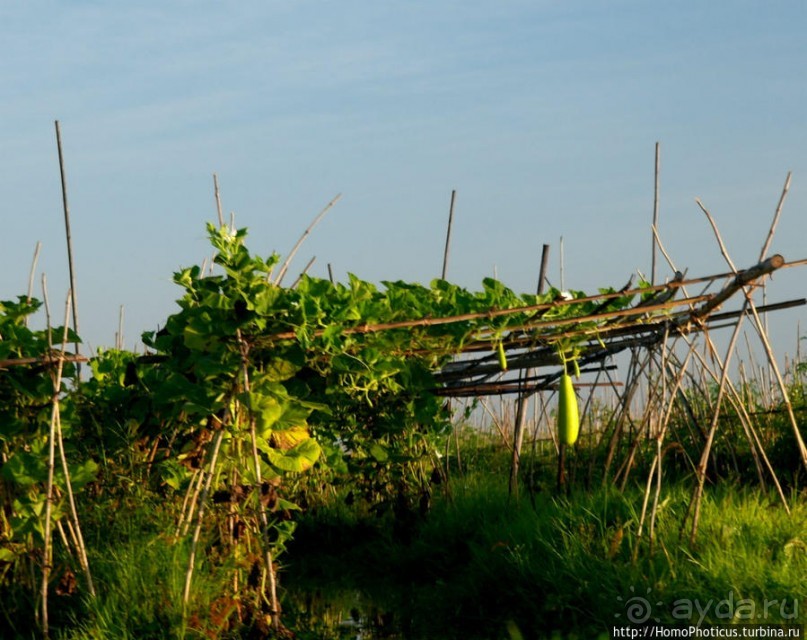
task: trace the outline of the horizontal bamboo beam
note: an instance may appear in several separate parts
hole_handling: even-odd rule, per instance
[[[647,323],[615,326],[596,332],[571,331],[559,337],[576,337],[588,333],[592,336],[588,342],[579,346],[581,352],[580,359],[583,363],[596,362],[630,347],[647,346],[662,339],[666,329],[671,328],[671,335],[679,335],[703,331],[706,325],[739,317],[744,311],[734,311],[709,315],[699,323],[675,325],[675,317],[656,320]],[[494,353],[470,360],[455,361],[445,366],[435,377],[446,384],[457,383],[465,379],[476,378],[493,375],[501,371]],[[512,371],[531,367],[554,366],[561,364],[554,347],[550,345],[536,350],[508,356],[508,369]],[[764,313],[806,305],[807,299],[803,298],[757,307],[757,313]],[[488,344],[484,351],[488,351],[492,348]],[[745,314],[751,313],[746,309]],[[601,340],[606,346],[602,347]]]
[[[506,383],[485,383],[474,385],[466,385],[454,387],[443,387],[432,390],[433,394],[440,397],[472,397],[498,395],[524,394],[526,389],[517,381]],[[590,387],[588,388],[622,386],[623,382],[596,383],[574,382],[575,388]],[[554,382],[547,385],[536,386],[528,385],[526,392],[531,394],[539,390],[557,390],[560,385]]]
[[[62,353],[49,356],[35,357],[17,358],[0,360],[0,369],[16,366],[45,365],[53,365],[59,362],[73,362],[75,363],[88,362],[89,358],[85,356],[70,354],[66,354]]]
[[[711,299],[691,314],[693,320],[696,320],[709,314],[712,310],[716,309],[731,296],[742,288],[782,267],[785,263],[784,259],[780,254],[776,254],[766,260],[746,270],[738,272],[732,281]]]

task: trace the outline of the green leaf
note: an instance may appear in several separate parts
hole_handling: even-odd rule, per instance
[[[12,549],[6,548],[0,548],[0,562],[4,562],[9,563],[13,562],[20,554],[15,553]]]
[[[300,506],[288,500],[282,498],[278,498],[277,504],[277,508],[281,510],[296,511],[300,511],[302,510]]]
[[[383,446],[378,443],[374,443],[370,446],[369,451],[370,454],[377,462],[382,463],[388,461],[389,457],[388,451]]]
[[[285,406],[275,396],[257,395],[253,393],[250,396],[250,407],[256,420],[256,426],[259,432],[263,435],[269,435],[265,433],[272,429],[283,413]]]
[[[258,442],[259,447],[266,455],[272,465],[280,470],[290,472],[303,472],[311,468],[320,456],[321,450],[316,441],[312,438],[308,438],[285,452],[272,448],[263,440],[263,446],[261,446],[260,438]]]
[[[299,366],[289,360],[284,358],[276,357],[271,360],[266,366],[264,374],[269,381],[276,382],[281,382],[291,378],[299,371]]]
[[[90,482],[94,481],[97,475],[98,467],[97,463],[92,460],[86,460],[83,464],[70,467],[70,477],[72,486],[74,490],[78,490]]]
[[[25,452],[20,452],[10,457],[0,470],[0,474],[6,479],[24,487],[30,486],[40,483],[44,483],[47,479],[47,467],[44,460]]]

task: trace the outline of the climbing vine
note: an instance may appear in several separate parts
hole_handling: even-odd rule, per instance
[[[240,601],[239,616],[278,625],[275,561],[294,532],[294,493],[302,502],[313,488],[350,481],[357,495],[377,510],[398,509],[428,492],[429,478],[439,471],[438,453],[451,429],[451,411],[434,391],[442,385],[434,374],[464,350],[489,350],[493,362],[501,358],[505,340],[553,344],[552,331],[530,332],[529,322],[587,316],[604,304],[571,291],[572,303],[553,305],[561,293],[553,289],[541,295],[519,295],[495,279],[484,279],[481,291],[473,292],[440,279],[426,285],[396,281],[373,284],[351,274],[345,283],[303,276],[293,288],[278,286],[271,277],[280,260],[276,254],[263,258],[251,254],[245,246],[246,230],[207,226],[217,272],[206,273],[196,265],[173,275],[182,292],[177,309],[159,330],[144,334],[145,354],[103,349],[90,361],[91,378],[59,391],[65,397],[62,424],[67,439],[74,487],[92,486],[96,493],[115,490],[109,462],[129,458],[129,472],[179,505],[172,537],[188,549],[183,605],[188,612],[194,607],[194,570],[199,557],[219,558],[234,573],[229,596]],[[46,357],[49,349],[45,333],[28,331],[23,320],[38,309],[38,302],[22,300],[0,306],[0,359],[33,357],[40,365],[0,369],[0,504],[0,584],[22,571],[20,559],[41,546],[44,512],[44,465],[49,409],[54,393]],[[613,296],[608,309],[628,306],[631,296]],[[574,339],[564,335],[559,351],[574,353]],[[64,513],[57,501],[49,516],[58,524]],[[75,370],[67,363],[64,377],[75,381]],[[303,481],[315,469],[316,484]]]

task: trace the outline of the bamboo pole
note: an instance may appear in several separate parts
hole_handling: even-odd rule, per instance
[[[225,222],[224,218],[217,174],[213,172],[214,192],[214,196],[216,203],[219,226],[221,228],[225,226]]]
[[[222,425],[217,431],[210,456],[207,475],[205,479],[201,493],[198,499],[198,506],[196,524],[194,530],[186,573],[183,594],[183,617],[187,616],[187,608],[190,598],[190,593],[195,564],[196,552],[201,533],[201,531],[207,500],[216,470],[218,456],[223,437],[225,430]]]
[[[707,465],[711,448],[717,428],[721,403],[729,377],[728,375],[730,360],[735,348],[745,310],[750,307],[754,311],[753,300],[745,287],[752,280],[767,274],[784,264],[784,259],[778,254],[760,262],[757,267],[747,272],[757,271],[750,280],[744,275],[738,273],[731,285],[727,287],[712,302],[718,304],[722,294],[728,291],[734,292],[742,287],[746,296],[741,314],[735,326],[724,361],[712,422],[697,470],[697,482],[687,514],[694,509],[689,543],[694,543],[697,533]],[[737,271],[726,248],[713,217],[697,198],[696,202],[705,215],[714,233],[722,255],[731,269],[736,273]],[[788,178],[766,241],[761,252],[762,258],[766,255],[789,183]],[[804,465],[807,469],[807,450],[801,438],[794,418],[794,429]],[[754,314],[770,363],[777,369],[757,314]],[[782,390],[787,394],[782,382]],[[769,266],[774,267],[767,271]]]
[[[90,359],[85,356],[77,356],[53,350],[53,351],[45,357],[32,357],[5,359],[0,360],[0,369],[15,366],[46,365],[50,365],[61,362],[72,362],[77,363],[86,362]]]
[[[124,346],[124,336],[123,332],[124,324],[124,305],[120,305],[119,309],[119,313],[118,330],[116,333],[115,339],[116,349],[123,350]]]
[[[333,206],[340,200],[342,194],[337,194],[322,210],[307,227],[290,252],[281,267],[273,283],[279,286],[283,279],[293,258],[305,240]]]
[[[27,302],[31,302],[33,295],[33,291],[36,267],[38,260],[42,245],[41,241],[38,241],[35,248],[29,275],[27,294]],[[28,321],[29,317],[26,315],[24,320],[25,326],[28,326]]]
[[[512,452],[509,485],[509,495],[518,498],[518,477],[524,429],[526,421],[526,410],[528,401],[532,393],[525,393],[526,378],[531,375],[530,369],[526,369],[519,379],[519,385],[520,392],[517,400],[514,429],[514,442]],[[549,255],[549,245],[543,244],[542,253],[537,289],[537,294],[541,295],[543,291]]]
[[[656,484],[650,518],[650,529],[649,533],[651,548],[655,537],[655,525],[658,513],[662,479],[662,467],[664,451],[661,446],[668,430],[675,398],[681,391],[681,386],[688,363],[695,349],[691,347],[681,367],[680,375],[676,376],[672,390],[670,391],[668,407],[663,418],[661,430],[656,440],[657,446],[657,450],[656,454],[658,463],[657,468]],[[662,371],[666,368],[663,363]]]
[[[565,263],[564,243],[563,236],[560,236],[559,243],[559,266],[560,290],[565,291]]]
[[[750,296],[750,294],[746,293],[747,298],[746,300],[752,312],[757,331],[762,343],[772,372],[775,377],[781,393],[782,397],[794,435],[795,440],[803,466],[807,471],[807,446],[800,432],[799,426],[793,410],[788,391],[774,355],[762,322],[756,312],[754,304]]]
[[[75,271],[73,254],[72,237],[70,223],[70,217],[68,199],[66,174],[61,135],[60,123],[56,119],[55,124],[58,156],[60,169],[61,186],[67,245],[72,311],[73,323],[73,327],[76,333],[79,334],[77,295]],[[79,355],[79,343],[75,341],[74,346],[75,355]],[[80,363],[77,366],[77,381],[80,380]]]
[[[96,593],[90,570],[88,557],[79,521],[77,508],[71,482],[69,468],[66,456],[61,425],[60,412],[56,412],[56,429],[60,455],[66,485],[68,502],[70,509],[69,511],[72,521],[78,546],[77,550],[81,566],[84,573],[90,595],[95,599]]]
[[[721,406],[729,378],[729,366],[735,347],[744,316],[740,316],[737,322],[728,346],[722,369],[714,410],[706,441],[696,470],[697,482],[687,512],[687,516],[694,507],[692,526],[690,532],[690,543],[694,544],[697,534],[700,515],[701,503],[704,491],[706,476],[706,471],[712,447],[717,430]]]
[[[651,284],[655,284],[656,276],[657,235],[654,231],[658,228],[659,212],[659,203],[660,149],[660,143],[656,141],[655,148],[654,190],[653,217],[652,231],[653,229],[652,240],[651,269]]]
[[[313,256],[306,265],[303,270],[288,288],[292,289],[296,288],[301,280],[307,273],[313,265],[316,260],[316,256]]]
[[[751,416],[746,408],[746,401],[737,390],[733,383],[729,379],[728,384],[729,398],[738,415],[745,429],[756,465],[760,465],[757,459],[757,454],[771,478],[786,512],[790,515],[790,509],[784,492],[774,468],[769,459],[753,424]],[[716,383],[718,379],[715,373],[709,369],[708,365],[698,353],[694,354],[699,358],[702,366]],[[760,484],[765,487],[764,481],[760,476]],[[758,471],[761,475],[761,465]]]
[[[458,462],[458,471],[462,473],[460,458],[460,448],[459,435],[456,429],[452,427],[452,432],[446,440],[446,449],[445,462],[443,466],[443,471],[445,478],[444,491],[449,500],[452,500],[451,486],[452,482],[451,473],[451,461],[450,450],[452,439],[456,447]],[[454,189],[451,194],[449,213],[441,274],[441,279],[445,280],[447,275],[450,246],[453,223],[455,199],[456,199],[456,190]],[[453,416],[450,400],[447,403],[447,410]]]
[[[269,585],[272,626],[276,633],[280,628],[278,599],[277,594],[277,580],[273,564],[273,556],[268,534],[269,524],[265,506],[263,501],[258,499],[258,509],[262,530],[262,542],[264,546],[264,554]],[[253,462],[257,487],[262,488],[261,466],[258,451],[255,417],[250,411],[249,420],[249,429]],[[248,366],[248,346],[243,339],[239,328],[236,333],[240,350],[242,374],[245,393],[250,394],[250,380]]]
[[[762,262],[766,257],[774,236],[780,218],[784,203],[790,187],[791,181],[791,172],[788,172],[786,178],[774,215],[774,217],[767,236],[760,253],[759,262]]]
[[[42,579],[41,588],[41,623],[43,636],[49,639],[48,594],[49,579],[52,566],[52,556],[51,535],[52,527],[51,518],[54,493],[55,452],[56,444],[56,417],[58,410],[58,398],[59,390],[57,386],[61,384],[61,361],[57,369],[57,375],[53,378],[54,392],[52,398],[50,426],[48,438],[47,480],[46,487],[44,542]],[[52,346],[50,317],[45,278],[43,273],[43,297],[45,301],[49,346]],[[70,299],[68,295],[65,314],[66,318],[63,329],[66,334],[69,320],[69,307]]]
[[[452,190],[449,211],[449,216],[447,228],[443,262],[441,275],[441,279],[446,280],[449,255],[451,235],[453,222],[456,190]]]
[[[174,535],[174,539],[187,535],[193,516],[194,510],[204,477],[201,469],[195,469],[192,474],[188,487],[185,492],[183,503],[180,510],[180,516],[177,522]]]
[[[444,317],[430,317],[370,325],[366,324],[342,329],[342,335],[363,334],[399,329],[436,326],[476,320],[497,318],[508,315],[531,314],[565,305],[595,300],[619,297],[632,293],[625,292],[559,301],[506,309],[496,309],[485,312],[470,313]],[[715,295],[706,294],[681,300],[643,307],[637,307],[611,312],[533,322],[513,329],[528,328],[532,329],[544,327],[573,325],[583,322],[647,314],[656,311],[663,311],[673,307],[711,300]],[[266,343],[297,338],[295,331],[285,331],[266,336],[261,336],[260,341]],[[316,337],[323,335],[325,329],[320,329],[311,333]]]
[[[675,306],[709,301],[709,304],[695,310],[695,316],[700,319],[706,316],[743,286],[775,270],[807,264],[807,259],[790,262],[785,262],[781,255],[774,255],[763,263],[737,273],[731,272],[698,278],[684,279],[666,284],[588,296],[567,300],[560,299],[552,302],[505,309],[494,309],[484,312],[469,313],[437,318],[432,317],[370,325],[359,325],[343,329],[342,334],[363,334],[398,329],[443,325],[482,319],[491,319],[507,315],[526,314],[549,310],[562,306],[600,300],[605,300],[675,288],[682,288],[688,285],[711,282],[733,276],[736,280],[718,294],[703,294],[663,304],[644,307],[634,307],[615,312],[565,319],[532,323],[524,326],[531,328],[566,325],[598,319],[608,319],[666,310]],[[259,342],[266,343],[297,338],[295,331],[285,331],[261,337]],[[314,337],[323,334],[324,328],[313,332]]]

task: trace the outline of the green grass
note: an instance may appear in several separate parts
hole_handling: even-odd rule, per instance
[[[390,512],[379,518],[372,511],[335,499],[304,514],[281,574],[285,622],[301,640],[356,638],[358,620],[369,627],[362,637],[505,639],[532,638],[597,638],[615,624],[626,624],[636,603],[650,605],[650,619],[681,623],[745,621],[737,617],[754,612],[757,622],[807,622],[807,500],[791,498],[792,516],[788,516],[774,497],[730,484],[707,490],[696,545],[679,540],[680,527],[691,494],[687,482],[665,487],[652,551],[646,538],[636,539],[643,492],[635,486],[623,494],[613,489],[579,490],[561,498],[546,490],[531,497],[523,490],[520,502],[508,499],[504,473],[480,472],[453,479],[451,501],[438,494],[427,517],[417,516],[402,536]],[[81,595],[53,598],[53,637],[63,640],[218,638],[262,637],[245,626],[230,626],[226,614],[229,567],[201,557],[195,574],[193,602],[183,618],[181,598],[188,548],[169,539],[176,505],[144,489],[132,488],[119,499],[110,496],[85,506],[83,524],[98,595],[95,601]],[[35,637],[33,620],[21,615],[17,629],[1,637]]]
[[[339,602],[340,593],[370,592],[374,605],[397,614],[415,637],[466,638],[561,637],[596,637],[618,622],[628,622],[628,607],[643,597],[651,607],[650,619],[678,623],[738,621],[753,612],[759,623],[807,621],[807,504],[796,501],[790,518],[771,497],[730,486],[706,494],[697,545],[679,542],[680,525],[689,499],[688,487],[667,487],[652,552],[645,540],[636,543],[642,495],[637,488],[623,494],[607,489],[560,498],[539,493],[533,506],[525,497],[517,504],[507,499],[505,478],[476,475],[455,487],[453,502],[439,501],[406,544],[394,538],[389,525],[373,524],[345,513],[343,505],[304,520],[292,549],[289,576],[293,597],[328,584],[333,591],[331,605]]]
[[[228,637],[226,620],[216,617],[216,607],[220,610],[230,575],[225,568],[215,566],[203,557],[197,561],[192,599],[183,617],[182,595],[189,554],[187,542],[176,543],[171,538],[173,505],[144,490],[135,490],[115,508],[109,503],[99,504],[94,512],[86,513],[85,526],[90,562],[97,593],[94,599],[85,594],[80,599],[80,605],[73,603],[72,621],[54,635],[62,640],[138,640],[144,638],[164,640]]]

